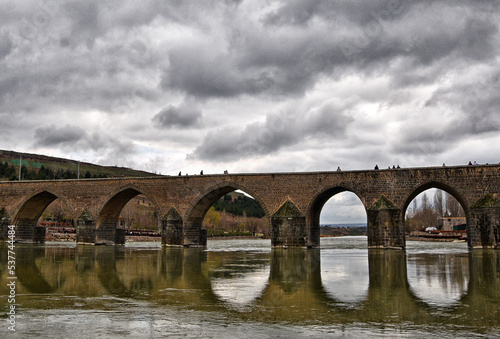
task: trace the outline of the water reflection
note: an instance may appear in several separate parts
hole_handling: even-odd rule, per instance
[[[461,297],[466,293],[469,280],[469,258],[467,253],[457,254],[440,254],[428,255],[421,253],[408,256],[408,276],[411,288],[418,298],[430,305],[442,307],[448,307],[458,303]]]
[[[500,251],[473,251],[469,253],[441,254],[407,253],[397,250],[342,251],[330,250],[277,249],[270,251],[209,251],[193,248],[141,248],[89,246],[61,247],[20,245],[16,247],[18,286],[18,303],[25,309],[64,309],[78,307],[92,310],[109,307],[105,302],[112,299],[147,303],[149,309],[178,308],[219,313],[230,319],[270,322],[329,324],[352,324],[356,323],[433,325],[466,326],[473,328],[498,328],[500,297]],[[4,300],[7,293],[7,278],[6,261],[2,260],[0,292]]]
[[[231,255],[222,255],[219,253],[212,254],[210,259],[218,263],[211,271],[210,275],[211,279],[212,288],[216,296],[230,305],[239,308],[250,304],[261,295],[267,284],[269,277],[269,264],[267,255],[259,255],[243,252],[238,252]]]
[[[325,289],[331,297],[344,305],[348,307],[353,307],[357,305],[361,302],[366,299],[369,285],[368,263],[366,251],[352,250],[341,251],[331,250],[324,250],[321,256],[321,271],[322,283]]]

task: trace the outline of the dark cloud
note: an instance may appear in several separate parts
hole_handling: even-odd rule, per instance
[[[62,127],[58,127],[54,125],[42,127],[36,129],[34,135],[35,141],[37,145],[44,146],[54,147],[63,146],[70,146],[75,144],[83,139],[87,139],[88,137],[86,132],[81,128],[77,126],[73,126],[67,125]]]
[[[411,158],[417,164],[449,154],[468,140],[492,140],[500,131],[498,77],[500,2],[483,0],[403,0],[341,1],[319,0],[273,0],[258,4],[250,1],[163,1],[155,0],[63,1],[8,0],[0,2],[0,114],[17,117],[25,122],[10,122],[9,129],[2,125],[3,140],[14,140],[13,129],[21,125],[29,137],[18,143],[84,155],[102,162],[113,162],[144,151],[151,159],[163,151],[187,163],[230,161],[241,163],[250,157],[255,168],[287,166],[294,162],[281,157],[304,156],[303,168],[329,167],[338,159],[356,158],[347,161],[358,166],[380,159],[390,162],[392,157]],[[326,152],[332,157],[325,159],[318,155]],[[265,155],[265,165],[257,160]]]
[[[199,126],[201,121],[202,115],[201,111],[191,105],[184,105],[177,107],[171,105],[161,111],[153,117],[153,122],[156,127],[162,129],[167,129],[176,127],[179,128],[188,128],[195,127]]]
[[[257,122],[249,124],[242,130],[227,128],[209,133],[201,144],[188,157],[196,159],[219,161],[229,161],[248,157],[263,156],[277,152],[287,147],[295,145],[309,138],[315,138],[320,139],[325,136],[335,139],[343,138],[346,128],[354,120],[342,112],[341,108],[330,105],[326,105],[317,109],[312,109],[304,114],[293,112],[277,114],[271,114],[267,116],[265,122]]]
[[[169,68],[163,73],[162,88],[179,90],[189,95],[201,98],[229,98],[244,95],[276,95],[293,96],[302,95],[312,88],[322,76],[339,77],[346,73],[359,72],[368,75],[383,72],[394,79],[395,84],[416,84],[433,80],[423,76],[426,67],[434,67],[436,63],[470,59],[477,61],[495,58],[498,47],[496,41],[498,30],[497,17],[485,12],[473,11],[463,3],[464,8],[442,2],[401,1],[396,7],[393,1],[354,2],[338,3],[322,1],[290,1],[266,16],[262,24],[244,29],[236,23],[232,30],[238,32],[230,36],[228,49],[221,49],[205,42],[184,45],[169,52]],[[396,60],[407,63],[408,67],[404,72],[388,69],[391,62]],[[306,24],[307,28],[294,28],[293,26]],[[277,29],[265,25],[280,25]],[[221,46],[225,41],[217,41]],[[310,20],[317,16],[317,21]],[[325,29],[319,30],[321,24]]]
[[[10,53],[13,47],[12,41],[10,39],[6,34],[0,34],[0,61]]]
[[[101,130],[91,130],[87,131],[80,127],[67,124],[67,125],[59,127],[55,125],[50,125],[38,128],[35,130],[34,135],[35,146],[40,147],[69,148],[74,149],[99,151],[109,149],[115,150],[120,154],[132,152],[134,148],[133,144],[125,141],[117,140]]]

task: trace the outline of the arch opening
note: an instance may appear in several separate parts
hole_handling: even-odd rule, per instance
[[[421,187],[413,192],[407,200],[403,213],[405,225],[405,231],[411,240],[433,240],[442,242],[447,241],[461,241],[465,243],[467,236],[467,214],[464,208],[463,199],[455,192],[451,189],[441,184],[435,183],[431,183]]]
[[[317,247],[320,243],[320,237],[324,236],[353,235],[366,235],[367,219],[367,214],[365,206],[357,194],[347,188],[341,187],[335,187],[324,191],[317,196],[313,201],[307,215],[310,238],[308,241],[308,247]]]
[[[225,236],[269,237],[269,230],[268,213],[258,198],[243,190],[235,185],[226,185],[212,190],[206,194],[195,203],[192,209],[188,211],[184,229],[184,246],[205,246],[208,239],[215,239]]]
[[[156,205],[138,190],[131,188],[127,188],[114,195],[104,206],[101,210],[97,219],[95,241],[96,244],[124,244],[126,239],[126,235],[139,235],[156,237],[159,242],[161,240],[159,234],[159,217],[157,211]]]
[[[71,217],[67,217],[67,213],[68,209],[65,203],[54,194],[47,191],[43,191],[33,196],[24,202],[22,206],[17,213],[14,219],[14,224],[16,227],[16,241],[30,243],[44,243],[46,239],[47,227],[54,226],[45,220],[57,214],[59,224],[62,223],[64,217],[68,218],[68,226],[72,226]]]

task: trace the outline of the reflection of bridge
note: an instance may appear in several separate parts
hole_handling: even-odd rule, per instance
[[[477,320],[494,328],[499,325],[500,281],[500,253],[494,250],[469,252],[470,280],[466,289],[458,302],[446,308],[429,306],[413,292],[406,273],[406,253],[401,251],[370,250],[368,254],[368,285],[366,294],[352,307],[334,297],[335,293],[326,288],[321,275],[320,250],[287,249],[274,249],[270,257],[270,266],[267,280],[248,303],[236,307],[214,292],[212,272],[225,269],[236,263],[231,257],[232,253],[208,252],[198,249],[169,248],[134,251],[126,251],[121,248],[79,246],[75,248],[50,248],[17,246],[18,266],[17,273],[20,284],[18,290],[21,304],[27,309],[47,306],[37,298],[22,299],[22,295],[42,293],[46,299],[51,294],[80,297],[84,300],[89,297],[115,296],[149,301],[156,304],[186,307],[191,309],[215,311],[246,320],[263,321],[262,317],[275,321],[317,321],[323,323],[350,323],[354,322],[399,323],[410,321],[415,324],[431,324],[452,323],[465,326],[474,325]],[[73,302],[73,298],[51,298],[51,307],[64,308]],[[5,260],[0,266],[0,292],[7,287]],[[244,273],[249,284],[255,284],[251,270]]]
[[[206,234],[201,227],[206,212],[215,201],[229,192],[239,189],[251,195],[260,203],[269,221],[272,245],[278,247],[319,247],[319,220],[322,207],[331,196],[344,191],[351,191],[357,195],[367,211],[368,235],[368,247],[395,247],[404,248],[404,216],[407,206],[420,192],[433,187],[445,190],[460,202],[466,213],[469,247],[498,247],[500,235],[500,166],[496,165],[356,171],[265,174],[249,174],[140,178],[26,182],[0,182],[0,208],[5,207],[0,219],[1,233],[5,237],[7,224],[12,222],[17,226],[16,235],[18,241],[33,242],[43,242],[45,229],[36,226],[38,219],[47,206],[56,199],[60,199],[67,208],[73,212],[72,218],[77,226],[77,240],[82,243],[124,243],[124,230],[117,228],[119,215],[124,206],[136,195],[143,194],[153,202],[162,223],[162,243],[169,245],[202,246],[206,244]]]

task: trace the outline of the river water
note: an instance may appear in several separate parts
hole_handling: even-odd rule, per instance
[[[487,338],[500,337],[500,250],[469,251],[464,243],[407,242],[407,251],[393,250],[367,250],[367,237],[343,237],[339,238],[321,238],[321,250],[271,249],[270,240],[210,240],[206,249],[186,248],[161,248],[158,243],[128,243],[124,246],[77,246],[73,243],[48,243],[44,245],[16,245],[15,333],[9,330],[9,283],[12,279],[7,268],[7,246],[1,247],[0,280],[1,323],[0,338],[305,338],[444,338]]]

